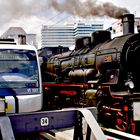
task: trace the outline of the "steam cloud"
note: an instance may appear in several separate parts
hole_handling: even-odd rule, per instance
[[[7,23],[15,19],[18,19],[22,17],[28,17],[32,16],[41,17],[39,16],[47,17],[47,15],[51,9],[55,9],[57,11],[62,12],[64,11],[68,13],[69,14],[81,17],[96,16],[103,16],[105,15],[114,18],[118,18],[124,13],[129,13],[129,11],[125,8],[121,8],[116,6],[111,3],[104,3],[100,4],[96,1],[98,0],[88,0],[84,2],[83,2],[80,0],[39,0],[41,1],[35,0],[3,0],[5,1],[0,0],[0,23],[1,27],[6,23]]]
[[[82,2],[79,0],[65,0],[61,3],[57,0],[52,0],[51,5],[52,7],[58,11],[66,11],[71,14],[74,15],[80,16],[80,17],[97,16],[104,16],[104,15],[114,18],[120,18],[121,15],[125,13],[129,13],[129,11],[125,8],[118,7],[114,5],[113,4],[108,2],[101,4],[97,4],[97,0],[88,0],[84,2]]]

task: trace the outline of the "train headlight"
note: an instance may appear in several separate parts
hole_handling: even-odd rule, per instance
[[[130,80],[131,81],[128,81],[124,84],[127,86],[131,89],[135,88],[134,87],[134,83]]]

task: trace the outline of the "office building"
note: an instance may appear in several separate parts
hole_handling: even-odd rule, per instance
[[[74,45],[74,38],[73,29],[73,25],[62,25],[52,26],[48,26],[44,25],[42,28],[41,33],[42,42],[42,46],[43,48],[46,47],[57,47],[59,46],[68,47],[72,45]]]
[[[79,37],[91,36],[91,33],[97,31],[98,30],[102,30],[103,28],[103,23],[97,22],[99,23],[78,23],[74,25],[74,38]]]
[[[47,47],[59,47],[57,46],[69,47],[75,44],[75,39],[78,37],[91,36],[91,33],[97,30],[102,30],[103,28],[103,22],[95,22],[85,23],[79,22],[81,23],[76,23],[64,25],[50,26],[44,25],[42,28],[41,32],[42,44],[42,48]]]

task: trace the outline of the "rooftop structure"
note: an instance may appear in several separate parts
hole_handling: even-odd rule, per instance
[[[26,35],[26,32],[22,29],[24,28],[18,27],[10,27],[8,30],[1,35],[1,38],[11,38],[16,36],[14,35]]]
[[[11,39],[11,38],[15,40],[16,43],[21,44],[27,44],[34,45],[37,49],[36,34],[27,34],[22,27],[10,27],[7,31],[2,34],[0,38],[5,39]]]

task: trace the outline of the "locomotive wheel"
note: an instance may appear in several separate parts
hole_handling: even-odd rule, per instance
[[[117,112],[113,113],[115,114],[111,114],[113,115],[113,119],[111,119],[115,121],[110,121],[111,124],[108,125],[110,125],[114,128],[120,131],[127,132],[132,133],[130,134],[135,134],[139,135],[137,131],[135,130],[139,130],[138,127],[138,125],[133,120],[129,113],[130,112],[124,112],[121,111]],[[102,100],[100,100],[97,105],[99,113],[101,114],[98,116],[99,122],[100,123],[102,124],[103,122],[103,126],[105,124],[106,120],[102,119],[105,118],[104,113],[106,113],[102,111],[102,105],[103,105],[101,101]],[[120,103],[114,103],[113,108],[120,109],[121,109],[121,107]]]
[[[128,115],[126,112],[125,114],[122,112],[118,112],[116,116],[115,124],[115,128],[118,130],[126,132],[127,131],[128,131],[129,126],[129,122]]]
[[[124,114],[123,112],[118,112],[118,114],[116,116],[115,123],[114,125],[116,129],[122,131],[130,133],[136,135],[140,136],[140,130],[139,132],[140,128],[140,122],[138,121],[134,121],[132,116],[131,115],[133,114],[129,113],[130,112]],[[117,104],[114,104],[114,107],[120,108],[120,107],[119,103],[115,103]]]
[[[137,134],[137,130],[135,129],[139,129],[135,127],[137,126],[136,121],[135,123],[131,117],[131,130],[132,134]],[[139,132],[138,133],[139,135]]]
[[[128,114],[127,113],[123,114],[125,113],[121,111],[116,114],[115,115],[115,121],[114,126],[117,130],[124,131],[124,132],[128,131],[129,123]],[[115,103],[113,106],[114,108],[121,109],[121,107],[120,103]]]

